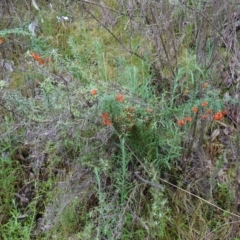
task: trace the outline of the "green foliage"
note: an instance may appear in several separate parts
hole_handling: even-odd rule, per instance
[[[21,222],[21,216],[15,205],[15,210],[14,208],[11,212],[11,217],[7,224],[4,225],[1,232],[2,236],[2,237],[4,240],[11,239],[15,240],[20,239],[25,239],[30,240],[31,238],[31,233],[33,226],[31,223],[34,219],[33,218],[29,219],[31,220],[30,222],[25,219],[24,223]]]
[[[51,47],[51,45],[49,43],[49,39],[47,38],[41,37],[37,37],[39,38],[32,38],[31,40],[30,47],[31,51],[36,52],[42,55],[44,55],[50,51]]]
[[[234,147],[222,144],[222,136],[226,138],[233,132],[222,111],[227,106],[236,106],[238,101],[231,97],[222,100],[223,91],[211,78],[218,72],[213,56],[223,61],[217,54],[212,39],[218,39],[213,30],[203,33],[201,22],[211,23],[218,22],[218,18],[207,22],[207,11],[203,13],[203,3],[189,0],[181,4],[175,1],[161,1],[161,5],[156,1],[120,4],[110,0],[105,2],[106,6],[72,1],[65,9],[64,1],[52,1],[54,11],[50,11],[41,4],[39,15],[40,32],[38,37],[33,37],[26,31],[17,27],[0,31],[0,36],[6,37],[3,44],[8,44],[7,37],[21,35],[25,51],[17,54],[21,57],[8,78],[4,79],[5,69],[0,84],[0,136],[0,199],[3,203],[0,207],[0,230],[2,239],[48,239],[54,237],[60,239],[199,239],[212,232],[217,235],[229,216],[213,211],[213,202],[225,209],[232,209],[234,202],[233,186],[217,179],[220,166],[214,161],[224,155],[226,159],[235,154]],[[199,63],[197,46],[206,35],[205,56],[206,68]],[[58,22],[56,16],[73,12],[73,21]],[[197,200],[189,192],[209,198],[209,202]],[[21,205],[21,194],[29,194],[27,204]],[[24,193],[20,192],[31,184],[32,188]],[[211,186],[211,195],[203,192]],[[166,186],[159,187],[160,178]],[[226,178],[232,182],[232,176]]]
[[[0,198],[2,203],[0,211],[1,211],[1,218],[7,218],[9,217],[9,213],[12,207],[12,200],[14,196],[15,187],[13,186],[16,184],[19,168],[13,164],[10,158],[3,155],[7,153],[3,151],[2,150],[1,156],[0,167],[0,171],[1,191]]]
[[[0,36],[4,36],[3,37],[8,35],[13,34],[25,36],[31,36],[31,34],[27,31],[26,31],[21,28],[16,28],[12,29],[5,29],[0,31]]]

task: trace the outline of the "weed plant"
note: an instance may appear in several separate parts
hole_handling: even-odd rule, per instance
[[[41,26],[37,37],[32,36],[25,27],[16,26],[0,31],[0,50],[11,38],[23,40],[24,48],[18,48],[18,60],[8,82],[2,74],[0,89],[0,161],[1,205],[0,224],[1,238],[6,239],[192,239],[228,239],[237,237],[237,233],[232,230],[237,227],[239,213],[233,210],[237,205],[233,184],[237,170],[232,169],[238,158],[236,130],[238,122],[236,96],[232,95],[224,99],[226,89],[221,88],[213,77],[216,71],[221,55],[215,49],[227,52],[221,45],[213,46],[212,38],[217,42],[219,31],[212,23],[218,21],[218,16],[211,15],[212,2],[207,6],[199,2],[150,1],[145,3],[123,2],[117,4],[109,0],[102,3],[83,1],[75,3],[63,10],[64,1],[54,1],[51,11],[39,0],[40,10],[34,10]],[[75,13],[73,22],[58,22],[56,15]],[[231,63],[231,77],[236,71],[237,63]],[[235,80],[227,79],[238,90]],[[8,60],[14,60],[16,56],[13,51]],[[232,145],[236,141],[236,150]],[[205,23],[208,27],[204,32]]]

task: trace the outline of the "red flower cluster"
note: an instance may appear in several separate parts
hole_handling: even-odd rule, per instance
[[[204,101],[201,103],[202,108],[203,107],[204,107],[208,106],[208,102]]]
[[[33,59],[39,63],[39,65],[43,65],[47,63],[47,62],[51,59],[47,58],[45,60],[38,54],[33,52],[30,54]]]
[[[122,102],[123,102],[124,98],[125,97],[121,94],[118,94],[116,98],[117,101]]]
[[[197,107],[193,107],[191,110],[193,111],[191,112],[197,113],[198,112],[198,108]]]
[[[221,110],[223,111],[220,111],[214,114],[214,115],[213,119],[217,121],[221,120],[227,113],[225,110]]]
[[[180,120],[177,120],[178,127],[179,126],[184,126],[187,122],[191,122],[192,120],[192,118],[187,116],[187,117],[184,118]]]
[[[112,123],[110,119],[109,114],[107,112],[103,112],[105,113],[102,113],[101,117],[103,121],[103,124],[106,126],[111,126],[112,124]]]
[[[97,89],[93,89],[90,91],[91,95],[96,95],[97,93]]]

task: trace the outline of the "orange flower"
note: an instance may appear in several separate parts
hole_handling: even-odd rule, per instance
[[[41,65],[43,65],[47,63],[48,62],[50,62],[50,58],[49,57],[44,60],[39,54],[33,52],[29,54],[31,55],[30,56]]]
[[[213,118],[215,120],[221,120],[223,116],[222,112],[219,112],[215,113],[215,114]]]
[[[34,53],[34,52],[30,54],[34,60],[39,61],[37,60],[41,59],[40,55],[36,53]]]
[[[93,89],[90,91],[91,95],[96,95],[97,94],[97,90],[95,89]]]
[[[44,61],[40,55],[36,53],[31,53],[31,55],[30,53],[31,57],[41,65],[43,65],[47,62],[45,61]]]
[[[208,102],[204,101],[201,103],[202,108],[203,107],[204,107],[208,106]]]
[[[106,126],[111,126],[112,124],[111,120],[109,119],[104,119],[103,124]]]
[[[102,113],[101,118],[104,119],[108,119],[109,117],[108,113],[107,112],[103,112],[105,113]]]
[[[192,120],[192,118],[190,117],[185,117],[183,120],[186,122],[191,122]]]
[[[122,102],[123,102],[124,98],[125,97],[121,94],[118,94],[116,98],[117,101]]]
[[[192,112],[197,113],[198,112],[198,108],[197,107],[193,107],[192,110]]]
[[[153,112],[153,109],[150,108],[146,108],[146,112],[149,113]]]
[[[3,44],[4,40],[4,38],[0,37],[0,45]]]
[[[109,126],[113,124],[112,123],[107,112],[103,112],[105,113],[102,113],[101,118],[103,119],[103,123],[105,126]]]
[[[38,65],[44,65],[45,63],[46,62],[42,59],[40,59],[36,61],[40,64]]]
[[[205,120],[209,117],[207,115],[203,114],[202,116],[201,114],[201,118],[204,120]]]
[[[184,126],[185,122],[184,120],[177,120],[177,124],[180,126]]]

